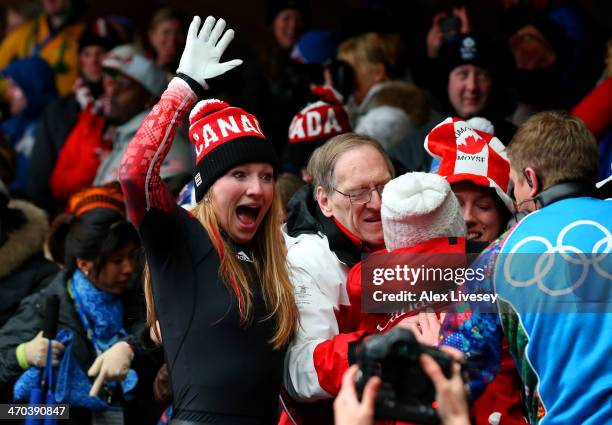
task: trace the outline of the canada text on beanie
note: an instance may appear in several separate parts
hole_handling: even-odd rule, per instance
[[[232,107],[226,102],[215,99],[207,99],[199,102],[193,109],[190,115],[189,137],[195,147],[196,155],[196,167],[194,171],[194,181],[196,197],[196,201],[201,200],[207,190],[219,177],[232,168],[238,165],[250,162],[264,162],[276,167],[276,155],[272,143],[266,139],[255,116],[237,107]]]
[[[290,125],[289,132],[289,143],[298,143],[315,141],[320,140],[326,140],[336,135],[351,131],[348,116],[341,103],[341,95],[336,92],[330,87],[320,86],[316,86],[311,89],[311,95],[317,100],[309,104],[294,117]]]
[[[313,151],[334,136],[352,131],[348,116],[342,104],[342,96],[332,88],[323,85],[311,87],[311,97],[314,101],[305,107],[292,119],[289,130],[289,144],[287,148],[287,161],[299,169],[305,165]]]

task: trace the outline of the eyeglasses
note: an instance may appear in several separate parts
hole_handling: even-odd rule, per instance
[[[344,193],[335,188],[333,190],[344,196],[349,198],[349,200],[352,205],[356,205],[367,204],[371,199],[373,190],[376,190],[379,195],[381,196],[386,183],[377,186],[373,188],[363,189],[355,191],[348,193]]]

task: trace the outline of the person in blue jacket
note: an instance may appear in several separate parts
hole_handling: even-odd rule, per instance
[[[523,384],[523,398],[530,423],[543,425],[572,423],[591,424],[605,423],[612,415],[611,361],[612,319],[610,312],[612,269],[608,254],[612,248],[612,201],[596,199],[592,196],[597,169],[597,146],[593,135],[581,120],[564,112],[549,111],[536,114],[520,127],[508,149],[519,222],[489,248],[484,259],[492,268],[488,290],[493,290],[499,295],[498,316],[477,311],[472,315],[472,326],[449,330],[453,327],[447,323],[443,332],[446,344],[456,346],[469,356],[487,351],[487,346],[506,335]],[[479,337],[479,328],[487,338]]]
[[[10,190],[15,195],[24,195],[28,178],[29,162],[34,144],[34,135],[38,119],[47,104],[57,97],[54,73],[51,67],[42,59],[38,57],[31,57],[15,60],[1,72],[7,80],[7,92],[12,116],[0,124],[9,144],[17,154],[17,166],[15,179],[10,184]]]

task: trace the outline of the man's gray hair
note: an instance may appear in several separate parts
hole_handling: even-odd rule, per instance
[[[313,195],[316,199],[316,190],[320,185],[328,195],[333,192],[335,185],[335,178],[334,171],[338,158],[344,153],[353,149],[364,146],[370,146],[377,150],[382,156],[393,179],[394,175],[394,168],[388,156],[380,144],[375,140],[367,136],[361,135],[354,133],[345,133],[340,135],[335,136],[314,151],[308,163],[307,168],[308,173],[313,177]]]

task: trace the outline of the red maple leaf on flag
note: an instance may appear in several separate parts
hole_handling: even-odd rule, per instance
[[[458,150],[464,153],[472,155],[476,154],[482,151],[483,148],[486,143],[484,138],[480,137],[477,135],[468,135],[465,139],[461,141],[461,140],[457,142],[457,146]]]

